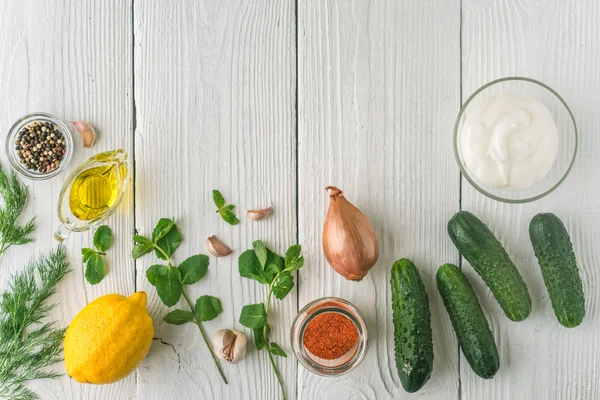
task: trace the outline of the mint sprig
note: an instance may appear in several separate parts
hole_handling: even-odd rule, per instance
[[[176,309],[168,313],[163,319],[168,324],[181,325],[191,321],[196,324],[223,380],[227,384],[227,380],[206,334],[202,322],[213,320],[222,312],[221,301],[213,296],[204,295],[199,297],[194,305],[185,291],[185,286],[193,284],[201,280],[208,272],[209,258],[205,255],[200,254],[191,256],[176,266],[172,259],[173,254],[182,242],[183,238],[173,219],[161,218],[157,224],[152,234],[152,239],[142,235],[135,235],[133,239],[135,244],[132,250],[132,258],[137,259],[153,251],[159,259],[166,261],[167,265],[159,264],[150,266],[145,273],[149,282],[155,287],[162,302],[169,307],[176,305],[183,297],[190,311]]]
[[[107,250],[111,247],[113,240],[111,229],[105,225],[101,225],[96,231],[94,235],[93,242],[95,250],[91,248],[83,248],[82,250],[83,261],[86,265],[85,276],[88,282],[93,285],[102,281],[106,274],[106,268],[103,256],[105,256]]]
[[[266,247],[262,241],[254,241],[252,249],[248,250],[241,254],[237,264],[241,276],[254,280],[262,284],[268,285],[268,294],[264,303],[247,305],[242,308],[239,323],[253,330],[257,350],[266,349],[269,358],[281,388],[283,399],[286,399],[283,381],[272,356],[288,357],[286,353],[277,343],[268,341],[271,329],[268,323],[268,317],[272,295],[281,300],[290,293],[294,286],[293,271],[301,269],[305,263],[301,253],[301,246],[297,245],[291,246],[287,251],[285,257],[281,257]]]
[[[221,193],[217,190],[213,190],[212,193],[213,200],[217,208],[217,211],[224,220],[231,225],[236,225],[240,222],[238,218],[233,210],[235,206],[230,204],[226,204],[226,202]]]

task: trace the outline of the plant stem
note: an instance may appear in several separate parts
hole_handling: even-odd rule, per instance
[[[8,244],[4,242],[2,242],[2,245],[0,249],[0,255],[2,255],[11,245],[12,244]]]
[[[280,386],[281,387],[282,397],[283,400],[286,400],[286,396],[283,382],[277,367],[274,361],[273,356],[267,347],[267,352],[272,366],[274,370]]]
[[[8,358],[11,353],[13,347],[17,341],[16,338],[15,338],[11,344],[6,352],[5,352],[4,356],[0,362],[0,370],[4,370],[4,365]]]
[[[170,256],[161,248],[158,245],[154,244],[153,243],[153,247],[159,251],[159,252],[163,254],[168,263],[169,266],[173,265],[172,264]]]
[[[221,367],[220,363],[215,353],[212,346],[209,341],[205,331],[204,330],[202,324],[198,318],[193,304],[187,294],[183,290],[182,292],[183,296],[195,318],[195,322],[199,329],[203,338],[203,339],[209,350],[217,368],[225,384],[228,384],[228,382]]]
[[[205,343],[209,350],[217,368],[225,384],[228,384],[228,382],[221,367],[220,363],[208,338],[200,320],[197,315],[195,308],[192,302],[183,289],[182,294],[185,300],[194,316],[194,321],[198,327]],[[164,255],[167,261],[169,266],[173,266],[172,261],[170,257],[165,251],[155,244],[154,243],[154,248],[158,249],[158,251]]]
[[[280,276],[281,272],[280,271],[269,285],[269,289],[266,301],[265,302],[265,313],[267,317],[267,322],[263,328],[263,337],[265,342],[265,346],[271,364],[273,368],[279,383],[281,389],[282,395],[282,399],[286,400],[285,389],[281,376],[277,367],[274,361],[273,356],[270,350],[270,343],[268,339],[268,334],[267,330],[268,322],[268,314],[270,307],[270,302],[272,295],[274,286]]]

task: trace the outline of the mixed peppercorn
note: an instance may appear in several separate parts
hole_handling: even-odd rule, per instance
[[[55,124],[48,122],[36,121],[23,128],[18,134],[15,144],[16,154],[20,161],[27,169],[41,173],[47,173],[57,169],[67,152],[65,137]]]

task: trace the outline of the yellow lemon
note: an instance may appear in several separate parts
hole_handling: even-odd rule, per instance
[[[151,345],[154,332],[152,321],[146,310],[146,294],[138,291],[128,298],[118,294],[105,295],[93,301],[80,311],[71,323],[66,332],[64,344],[64,357],[67,373],[78,382],[85,383],[102,384],[115,382],[129,375],[142,361],[146,355]]]

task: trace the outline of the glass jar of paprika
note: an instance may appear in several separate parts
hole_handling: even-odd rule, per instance
[[[297,315],[292,325],[291,332],[291,340],[294,353],[302,365],[311,372],[323,376],[338,376],[353,370],[364,358],[367,351],[367,328],[362,315],[356,307],[347,301],[337,297],[328,297],[315,300],[306,305]]]

